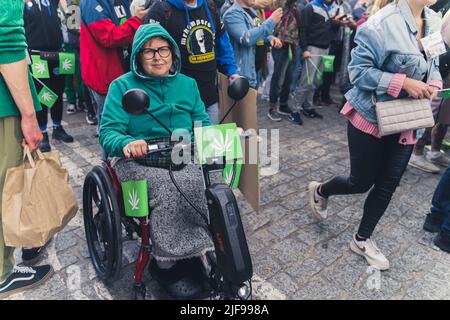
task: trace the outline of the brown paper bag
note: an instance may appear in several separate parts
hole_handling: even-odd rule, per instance
[[[3,190],[2,214],[4,241],[7,246],[16,247],[39,247],[47,243],[50,238],[67,225],[70,220],[77,214],[78,207],[75,195],[68,181],[69,177],[67,170],[62,167],[58,152],[50,152],[43,154],[38,149],[36,159],[33,158],[28,148],[25,148],[23,165],[8,169]]]

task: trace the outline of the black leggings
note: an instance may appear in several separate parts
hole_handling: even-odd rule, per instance
[[[357,129],[349,122],[347,131],[350,156],[351,169],[350,176],[346,177],[339,176],[322,185],[320,192],[325,196],[364,193],[371,190],[365,202],[363,216],[358,231],[358,235],[365,238],[370,238],[378,222],[386,210],[394,192],[400,181],[409,161],[413,149],[413,145],[403,145],[399,144],[399,134],[376,138]]]

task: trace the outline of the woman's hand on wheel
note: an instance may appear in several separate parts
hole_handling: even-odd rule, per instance
[[[421,99],[425,98],[430,99],[431,95],[427,84],[421,81],[409,78],[405,78],[402,89],[406,91],[409,95],[411,97],[417,99]]]
[[[147,142],[144,140],[138,140],[128,143],[123,149],[123,151],[125,158],[136,157],[134,158],[144,157],[147,153]]]

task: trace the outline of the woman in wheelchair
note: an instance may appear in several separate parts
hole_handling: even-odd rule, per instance
[[[214,251],[214,246],[204,221],[180,194],[170,179],[167,168],[164,167],[165,159],[154,159],[147,155],[147,146],[149,141],[167,141],[171,138],[165,129],[148,115],[133,115],[126,112],[122,105],[122,97],[128,89],[143,89],[149,96],[151,101],[149,111],[172,131],[183,128],[192,134],[193,121],[201,122],[203,126],[211,125],[195,81],[179,73],[181,63],[179,48],[171,36],[158,23],[140,26],[135,36],[131,57],[131,71],[115,80],[111,85],[106,100],[99,133],[100,144],[114,159],[113,166],[120,181],[147,179],[148,187],[150,236],[152,243],[152,262],[149,269],[152,274],[170,295],[175,298],[195,298],[203,293],[206,278],[203,273],[201,259],[208,251]],[[202,173],[197,165],[187,164],[173,172],[175,179],[189,198],[207,213]]]

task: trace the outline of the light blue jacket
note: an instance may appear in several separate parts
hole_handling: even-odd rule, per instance
[[[358,29],[355,39],[357,46],[352,52],[352,59],[349,65],[349,74],[351,82],[354,86],[345,96],[348,102],[366,119],[372,123],[377,124],[375,108],[372,98],[372,93],[376,93],[377,101],[383,101],[395,99],[386,93],[395,73],[405,74],[410,78],[421,80],[428,74],[427,83],[436,80],[442,80],[438,67],[438,58],[426,60],[420,50],[416,37],[418,30],[410,8],[406,0],[399,0],[398,4],[393,3],[380,10]],[[426,6],[424,14],[425,22],[425,34],[429,35],[435,32],[440,32],[441,26],[440,16]],[[399,98],[408,97],[403,90]]]
[[[231,41],[239,74],[247,78],[251,86],[255,88],[257,85],[257,78],[255,66],[255,60],[256,44],[260,39],[264,39],[266,43],[270,41],[275,24],[274,19],[268,19],[261,24],[260,26],[256,27],[252,18],[240,5],[237,1],[223,14],[223,21]],[[257,12],[253,9],[249,9],[255,12],[255,17]]]

